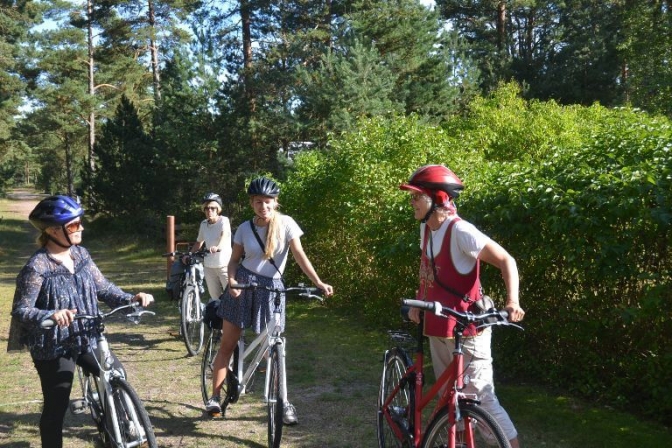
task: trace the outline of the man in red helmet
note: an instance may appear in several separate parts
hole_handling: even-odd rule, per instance
[[[444,306],[453,308],[459,311],[477,311],[476,302],[484,297],[480,282],[480,259],[500,269],[506,288],[506,309],[509,313],[509,319],[514,322],[522,320],[525,313],[519,304],[519,278],[515,260],[504,248],[458,216],[454,202],[464,188],[463,183],[451,170],[442,165],[424,165],[414,172],[407,183],[401,185],[400,189],[410,192],[415,218],[421,221],[420,234],[421,254],[420,283],[417,299],[440,302]],[[471,359],[467,372],[470,378],[466,392],[477,394],[482,406],[495,417],[510,441],[513,448],[519,448],[517,432],[507,413],[499,403],[494,390],[491,350],[491,328],[478,332],[472,325],[464,331],[464,347],[465,359]],[[424,331],[429,340],[435,375],[439,377],[452,361],[454,346],[453,334],[454,320],[441,318],[427,313],[424,317]],[[419,309],[411,309],[409,316],[416,323],[420,322]]]

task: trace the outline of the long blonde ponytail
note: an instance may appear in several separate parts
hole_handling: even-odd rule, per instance
[[[268,231],[266,236],[265,251],[265,256],[268,260],[272,258],[277,247],[284,247],[285,239],[285,235],[282,217],[281,213],[277,210],[277,206],[276,209],[272,216],[268,225]]]

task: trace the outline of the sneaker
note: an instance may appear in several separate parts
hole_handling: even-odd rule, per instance
[[[214,415],[221,414],[220,397],[218,396],[214,396],[210,398],[206,404],[206,412],[212,415]]]
[[[285,403],[283,410],[283,423],[288,426],[290,426],[298,424],[298,418],[295,407],[289,403]]]

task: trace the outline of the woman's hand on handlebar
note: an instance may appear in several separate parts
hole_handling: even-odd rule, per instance
[[[522,321],[525,314],[524,310],[520,306],[520,305],[516,303],[510,302],[505,307],[505,309],[508,313],[508,318],[509,322],[517,322]]]
[[[73,322],[74,318],[77,313],[77,309],[64,309],[56,311],[52,314],[51,319],[60,327],[67,327]]]
[[[242,290],[241,289],[237,289],[234,287],[238,284],[236,283],[231,283],[230,281],[228,291],[230,297],[233,298],[237,298],[242,294]]]
[[[408,318],[413,322],[417,324],[421,323],[420,322],[420,313],[421,311],[417,308],[415,308],[411,307],[408,312]]]
[[[138,303],[143,307],[146,307],[150,305],[150,304],[154,302],[154,298],[151,294],[143,293],[137,293],[132,299],[132,301],[136,301]]]
[[[333,288],[331,285],[321,282],[320,282],[315,285],[319,288],[324,292],[325,297],[329,297],[329,296],[333,295]]]

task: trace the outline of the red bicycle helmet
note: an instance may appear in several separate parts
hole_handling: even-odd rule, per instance
[[[40,231],[44,231],[46,228],[62,226],[84,214],[84,210],[76,200],[68,196],[60,195],[54,195],[46,198],[39,202],[29,215],[29,222]]]
[[[442,165],[426,165],[417,169],[411,176],[407,183],[400,185],[400,189],[410,191],[414,191],[428,195],[440,206],[445,204],[450,198],[454,199],[458,197],[461,192],[464,188],[462,181],[449,169]]]

